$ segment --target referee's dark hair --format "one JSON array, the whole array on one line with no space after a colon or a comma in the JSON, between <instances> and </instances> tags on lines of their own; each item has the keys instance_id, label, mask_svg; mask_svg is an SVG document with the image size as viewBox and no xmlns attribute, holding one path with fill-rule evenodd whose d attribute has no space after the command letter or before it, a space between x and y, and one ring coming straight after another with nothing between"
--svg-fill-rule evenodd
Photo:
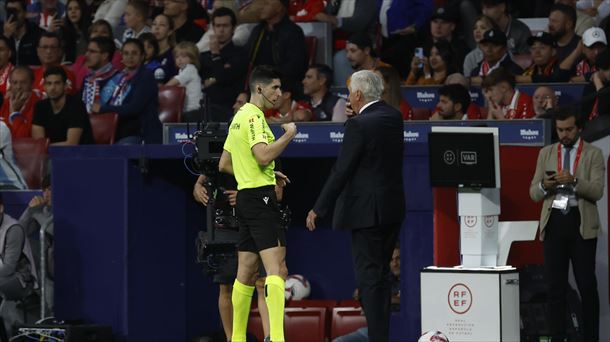
<instances>
[{"instance_id":1,"label":"referee's dark hair","mask_svg":"<svg viewBox=\"0 0 610 342\"><path fill-rule=\"evenodd\" d=\"M448 98L455 104L461 104L461 113L466 113L471 102L470 94L467 88L460 84L451 84L443 86L439 90L439 96L444 96Z\"/></svg>"},{"instance_id":2,"label":"referee's dark hair","mask_svg":"<svg viewBox=\"0 0 610 342\"><path fill-rule=\"evenodd\" d=\"M281 79L280 73L276 69L271 66L267 65L262 65L256 67L252 72L250 76L249 85L251 92L257 92L256 84L259 83L264 85L268 85L270 83L275 79Z\"/></svg>"}]
</instances>

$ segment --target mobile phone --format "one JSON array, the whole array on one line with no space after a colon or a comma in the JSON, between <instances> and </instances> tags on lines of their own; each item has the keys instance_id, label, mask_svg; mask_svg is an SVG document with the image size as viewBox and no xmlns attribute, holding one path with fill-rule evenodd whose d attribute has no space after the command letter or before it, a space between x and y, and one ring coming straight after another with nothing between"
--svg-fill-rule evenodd
<instances>
[{"instance_id":1,"label":"mobile phone","mask_svg":"<svg viewBox=\"0 0 610 342\"><path fill-rule=\"evenodd\" d=\"M416 46L414 55L419 58L422 59L424 56L423 47L417 47ZM418 65L418 68L423 68L423 63L420 62Z\"/></svg>"},{"instance_id":2,"label":"mobile phone","mask_svg":"<svg viewBox=\"0 0 610 342\"><path fill-rule=\"evenodd\" d=\"M6 15L7 21L15 21L17 18L17 14L18 14L16 9L14 8L6 8Z\"/></svg>"},{"instance_id":3,"label":"mobile phone","mask_svg":"<svg viewBox=\"0 0 610 342\"><path fill-rule=\"evenodd\" d=\"M556 171L555 171L549 170L551 171L545 171L546 175L550 177L554 176L556 173Z\"/></svg>"}]
</instances>

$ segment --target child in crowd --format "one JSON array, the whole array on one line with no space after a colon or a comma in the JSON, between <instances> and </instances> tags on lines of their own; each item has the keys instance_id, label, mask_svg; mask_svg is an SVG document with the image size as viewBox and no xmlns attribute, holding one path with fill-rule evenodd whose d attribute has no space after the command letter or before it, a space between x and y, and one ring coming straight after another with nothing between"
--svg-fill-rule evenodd
<instances>
[{"instance_id":1,"label":"child in crowd","mask_svg":"<svg viewBox=\"0 0 610 342\"><path fill-rule=\"evenodd\" d=\"M149 9L147 3L141 1L133 0L128 3L125 9L124 16L124 20L127 27L123 35L121 42L125 42L127 39L134 38L138 38L142 34L146 32L151 32L151 28L147 25L147 21L148 13Z\"/></svg>"},{"instance_id":2,"label":"child in crowd","mask_svg":"<svg viewBox=\"0 0 610 342\"><path fill-rule=\"evenodd\" d=\"M184 41L176 45L174 49L174 57L179 70L178 74L169 81L166 85L179 85L186 88L186 94L183 112L183 121L197 121L199 117L198 113L200 108L200 102L202 98L201 83L201 79L198 72L199 67L198 50L195 44L191 42Z\"/></svg>"}]
</instances>

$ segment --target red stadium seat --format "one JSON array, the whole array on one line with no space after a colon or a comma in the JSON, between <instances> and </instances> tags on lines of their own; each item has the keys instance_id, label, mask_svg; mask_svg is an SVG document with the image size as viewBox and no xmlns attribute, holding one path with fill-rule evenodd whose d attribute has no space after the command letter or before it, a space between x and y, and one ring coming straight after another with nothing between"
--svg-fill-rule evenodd
<instances>
[{"instance_id":1,"label":"red stadium seat","mask_svg":"<svg viewBox=\"0 0 610 342\"><path fill-rule=\"evenodd\" d=\"M330 337L331 341L336 338L350 333L367 326L366 319L361 310L361 308L347 307L337 307L333 309L331 332Z\"/></svg>"},{"instance_id":2,"label":"red stadium seat","mask_svg":"<svg viewBox=\"0 0 610 342\"><path fill-rule=\"evenodd\" d=\"M317 37L313 36L306 36L305 39L307 55L308 55L308 65L312 65L314 64L316 60L317 48Z\"/></svg>"},{"instance_id":3,"label":"red stadium seat","mask_svg":"<svg viewBox=\"0 0 610 342\"><path fill-rule=\"evenodd\" d=\"M292 342L324 342L326 335L326 321L328 313L325 307L313 307L303 308L289 307L285 309L285 340Z\"/></svg>"},{"instance_id":4,"label":"red stadium seat","mask_svg":"<svg viewBox=\"0 0 610 342\"><path fill-rule=\"evenodd\" d=\"M429 120L429 119L431 115L431 110L428 108L413 108L413 120Z\"/></svg>"},{"instance_id":5,"label":"red stadium seat","mask_svg":"<svg viewBox=\"0 0 610 342\"><path fill-rule=\"evenodd\" d=\"M162 123L171 123L180 122L185 99L185 88L178 86L159 86L159 118Z\"/></svg>"},{"instance_id":6,"label":"red stadium seat","mask_svg":"<svg viewBox=\"0 0 610 342\"><path fill-rule=\"evenodd\" d=\"M301 300L291 300L286 303L286 307L315 308L326 308L326 320L325 325L326 337L330 337L329 336L331 325L331 319L332 309L337 306L337 301L333 300L316 300L305 299Z\"/></svg>"},{"instance_id":7,"label":"red stadium seat","mask_svg":"<svg viewBox=\"0 0 610 342\"><path fill-rule=\"evenodd\" d=\"M357 308L361 307L361 305L360 301L353 299L348 299L346 300L342 300L340 301L338 306L341 307L352 307Z\"/></svg>"},{"instance_id":8,"label":"red stadium seat","mask_svg":"<svg viewBox=\"0 0 610 342\"><path fill-rule=\"evenodd\" d=\"M36 139L30 138L20 138L13 140L12 144L15 158L18 167L20 168L29 188L32 189L40 189L42 180L44 176L48 154L49 139L45 138Z\"/></svg>"},{"instance_id":9,"label":"red stadium seat","mask_svg":"<svg viewBox=\"0 0 610 342\"><path fill-rule=\"evenodd\" d=\"M483 119L487 119L488 113L488 108L486 107L479 107L481 115L482 120Z\"/></svg>"},{"instance_id":10,"label":"red stadium seat","mask_svg":"<svg viewBox=\"0 0 610 342\"><path fill-rule=\"evenodd\" d=\"M114 144L116 128L118 123L118 113L101 113L99 114L90 114L89 116L91 124L93 136L96 144Z\"/></svg>"}]
</instances>

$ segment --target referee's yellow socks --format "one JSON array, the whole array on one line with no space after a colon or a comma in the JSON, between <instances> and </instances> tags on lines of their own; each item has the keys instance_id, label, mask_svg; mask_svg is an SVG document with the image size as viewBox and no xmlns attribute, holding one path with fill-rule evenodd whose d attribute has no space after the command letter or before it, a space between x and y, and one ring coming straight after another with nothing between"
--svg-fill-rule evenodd
<instances>
[{"instance_id":1,"label":"referee's yellow socks","mask_svg":"<svg viewBox=\"0 0 610 342\"><path fill-rule=\"evenodd\" d=\"M248 318L250 310L252 297L255 287L242 284L236 279L233 286L232 296L233 314L233 328L231 342L246 342L246 334Z\"/></svg>"},{"instance_id":2,"label":"referee's yellow socks","mask_svg":"<svg viewBox=\"0 0 610 342\"><path fill-rule=\"evenodd\" d=\"M269 313L270 331L270 340L273 342L284 342L284 316L285 294L285 281L279 276L276 275L266 276L265 287L265 298Z\"/></svg>"}]
</instances>

